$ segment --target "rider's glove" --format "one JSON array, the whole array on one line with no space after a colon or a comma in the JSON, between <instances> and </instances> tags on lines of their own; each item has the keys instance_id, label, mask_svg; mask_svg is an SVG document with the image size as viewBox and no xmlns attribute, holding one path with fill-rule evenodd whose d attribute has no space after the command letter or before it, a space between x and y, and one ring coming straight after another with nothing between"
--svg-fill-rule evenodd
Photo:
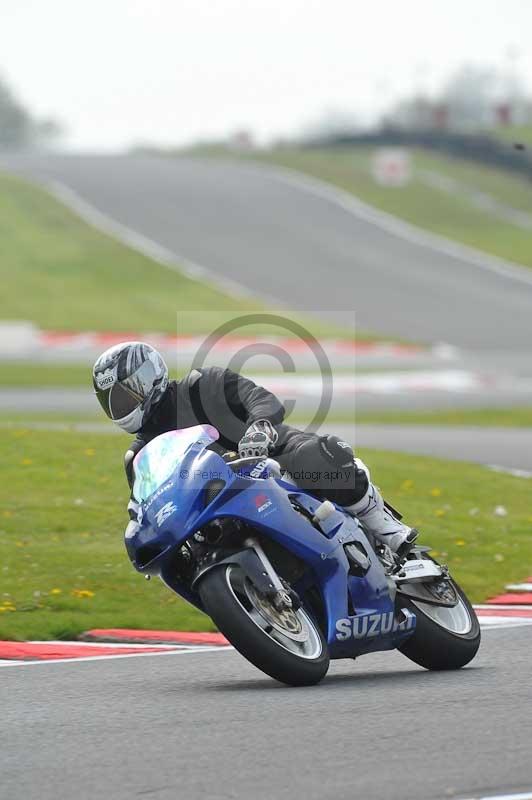
<instances>
[{"instance_id":1,"label":"rider's glove","mask_svg":"<svg viewBox=\"0 0 532 800\"><path fill-rule=\"evenodd\" d=\"M266 457L275 445L278 439L278 435L272 424L267 419L261 419L251 424L237 446L240 458L254 457Z\"/></svg>"}]
</instances>

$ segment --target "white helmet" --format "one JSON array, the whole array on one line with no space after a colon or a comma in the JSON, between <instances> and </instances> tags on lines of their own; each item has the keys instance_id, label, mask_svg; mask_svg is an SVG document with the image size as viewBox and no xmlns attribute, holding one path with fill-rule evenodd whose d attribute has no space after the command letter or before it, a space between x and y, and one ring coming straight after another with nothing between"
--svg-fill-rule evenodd
<instances>
[{"instance_id":1,"label":"white helmet","mask_svg":"<svg viewBox=\"0 0 532 800\"><path fill-rule=\"evenodd\" d=\"M135 433L141 429L168 387L168 369L161 355L150 345L140 342L125 342L113 346L100 355L93 366L93 382L96 395L105 413L125 431Z\"/></svg>"}]
</instances>

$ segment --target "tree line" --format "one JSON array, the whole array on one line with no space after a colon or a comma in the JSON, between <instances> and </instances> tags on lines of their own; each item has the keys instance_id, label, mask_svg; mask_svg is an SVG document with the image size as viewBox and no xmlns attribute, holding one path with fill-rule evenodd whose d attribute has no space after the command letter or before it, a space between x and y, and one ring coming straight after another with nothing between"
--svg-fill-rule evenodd
<instances>
[{"instance_id":1,"label":"tree line","mask_svg":"<svg viewBox=\"0 0 532 800\"><path fill-rule=\"evenodd\" d=\"M61 126L57 121L51 118L41 119L35 117L15 95L6 82L0 76L0 149L21 149L42 146L57 138L61 132Z\"/></svg>"}]
</instances>

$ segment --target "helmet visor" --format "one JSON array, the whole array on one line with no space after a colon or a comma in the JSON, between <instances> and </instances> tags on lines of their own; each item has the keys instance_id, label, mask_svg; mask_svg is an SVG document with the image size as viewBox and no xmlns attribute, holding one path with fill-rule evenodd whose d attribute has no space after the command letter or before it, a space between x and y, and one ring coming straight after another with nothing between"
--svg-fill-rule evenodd
<instances>
[{"instance_id":1,"label":"helmet visor","mask_svg":"<svg viewBox=\"0 0 532 800\"><path fill-rule=\"evenodd\" d=\"M113 420L118 420L128 415L142 404L142 398L128 388L119 383L115 383L110 388L100 389L96 389L96 395L105 413Z\"/></svg>"},{"instance_id":2,"label":"helmet visor","mask_svg":"<svg viewBox=\"0 0 532 800\"><path fill-rule=\"evenodd\" d=\"M143 398L139 396L127 387L119 383L115 383L109 391L109 412L111 419L118 420L128 415L142 404Z\"/></svg>"},{"instance_id":3,"label":"helmet visor","mask_svg":"<svg viewBox=\"0 0 532 800\"><path fill-rule=\"evenodd\" d=\"M152 361L146 361L136 372L124 379L113 383L110 387L100 388L96 387L96 395L106 414L113 420L119 420L127 416L148 400L155 386L161 382L162 378L155 380L155 369Z\"/></svg>"}]
</instances>

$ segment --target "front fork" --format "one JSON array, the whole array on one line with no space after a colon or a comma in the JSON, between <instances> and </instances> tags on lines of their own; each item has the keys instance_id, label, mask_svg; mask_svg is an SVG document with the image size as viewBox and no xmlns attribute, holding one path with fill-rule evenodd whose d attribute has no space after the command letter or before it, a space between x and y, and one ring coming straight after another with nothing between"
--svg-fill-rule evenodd
<instances>
[{"instance_id":1,"label":"front fork","mask_svg":"<svg viewBox=\"0 0 532 800\"><path fill-rule=\"evenodd\" d=\"M260 543L255 537L248 537L244 542L245 546L253 550L256 554L262 565L262 577L267 579L269 583L268 589L265 593L271 600L275 608L280 611L292 608L294 604L293 600L295 595L294 591L288 592L282 580L277 574Z\"/></svg>"},{"instance_id":2,"label":"front fork","mask_svg":"<svg viewBox=\"0 0 532 800\"><path fill-rule=\"evenodd\" d=\"M301 605L297 594L279 577L260 543L256 537L249 536L243 541L244 549L227 556L222 553L211 552L210 557L207 562L203 562L193 580L192 589L209 570L222 564L238 564L244 573L256 588L258 592L267 597L278 611L290 609L295 609ZM223 555L222 559L216 556Z\"/></svg>"}]
</instances>

